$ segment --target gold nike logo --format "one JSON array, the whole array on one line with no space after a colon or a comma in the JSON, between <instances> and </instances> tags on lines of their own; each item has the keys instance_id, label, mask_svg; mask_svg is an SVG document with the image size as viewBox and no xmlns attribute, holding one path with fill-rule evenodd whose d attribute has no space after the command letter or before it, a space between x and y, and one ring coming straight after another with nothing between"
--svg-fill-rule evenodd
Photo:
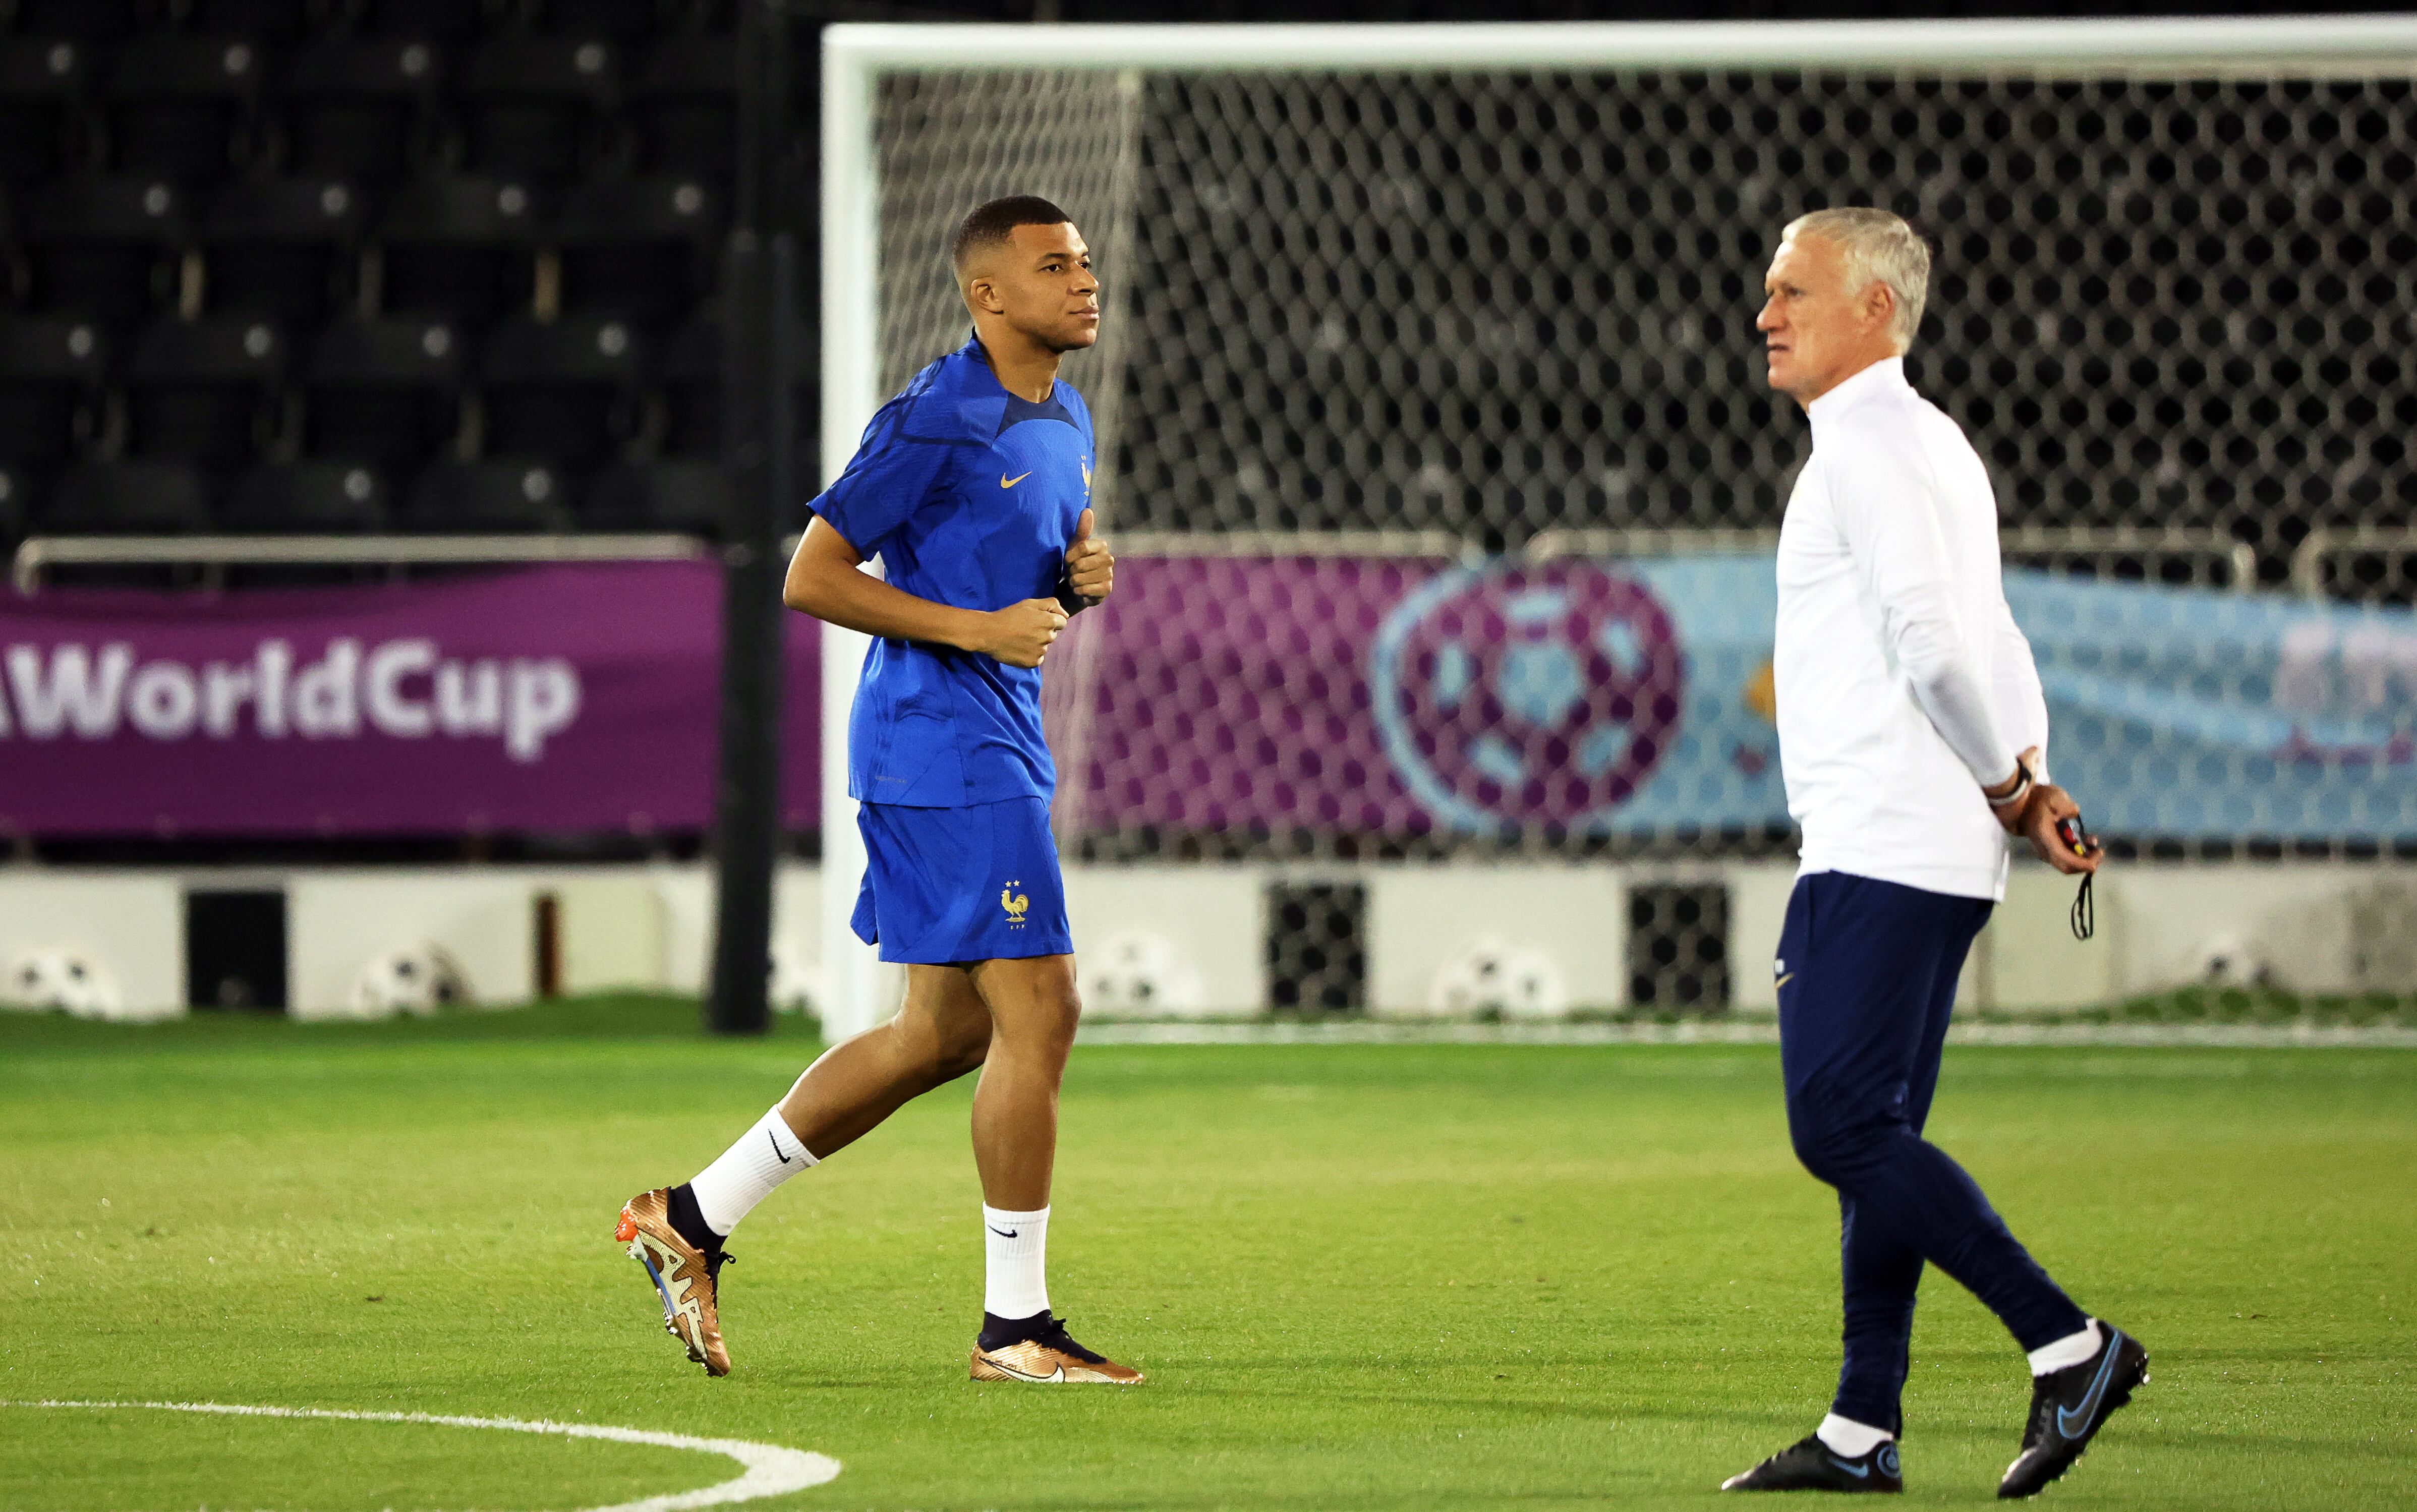
<instances>
[{"instance_id":1,"label":"gold nike logo","mask_svg":"<svg viewBox=\"0 0 2417 1512\"><path fill-rule=\"evenodd\" d=\"M1796 974L1790 973L1778 978L1774 983L1774 990L1783 987L1792 980Z\"/></svg>"},{"instance_id":2,"label":"gold nike logo","mask_svg":"<svg viewBox=\"0 0 2417 1512\"><path fill-rule=\"evenodd\" d=\"M1025 474L1020 475L1011 479L1003 475L999 485L1004 489L1011 489L1031 475L1029 470Z\"/></svg>"}]
</instances>

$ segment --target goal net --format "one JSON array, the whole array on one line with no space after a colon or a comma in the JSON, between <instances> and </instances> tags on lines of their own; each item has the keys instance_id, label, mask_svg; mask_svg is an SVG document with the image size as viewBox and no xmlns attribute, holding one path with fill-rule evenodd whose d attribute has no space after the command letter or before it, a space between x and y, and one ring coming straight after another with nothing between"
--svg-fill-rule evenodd
<instances>
[{"instance_id":1,"label":"goal net","mask_svg":"<svg viewBox=\"0 0 2417 1512\"><path fill-rule=\"evenodd\" d=\"M1819 205L1878 204L1908 216L1938 249L1911 378L1964 425L1996 478L2013 600L2050 688L2058 764L2101 829L2134 848L2393 854L2417 846L2417 633L2410 630L2417 297L2404 272L2417 250L2417 26L2391 19L2347 22L1554 28L833 28L827 45L827 474L840 467L871 407L965 333L944 248L965 209L998 193L1037 192L1067 206L1094 248L1109 307L1100 347L1066 365L1099 418L1096 506L1128 568L1109 607L1078 619L1049 665L1047 703L1062 780L1056 820L1069 860L1296 863L1309 933L1337 868L1384 858L1726 858L1792 854L1770 706L1771 542L1810 436L1800 414L1764 387L1753 319L1779 227ZM1684 975L1700 951L1672 913L1657 969ZM1703 915L1680 876L1654 906Z\"/></svg>"}]
</instances>

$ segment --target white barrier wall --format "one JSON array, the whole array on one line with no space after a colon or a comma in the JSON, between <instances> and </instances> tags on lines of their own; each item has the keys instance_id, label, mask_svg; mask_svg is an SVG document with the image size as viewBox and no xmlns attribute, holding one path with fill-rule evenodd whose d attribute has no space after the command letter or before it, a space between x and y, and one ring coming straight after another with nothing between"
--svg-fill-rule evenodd
<instances>
[{"instance_id":1,"label":"white barrier wall","mask_svg":"<svg viewBox=\"0 0 2417 1512\"><path fill-rule=\"evenodd\" d=\"M1651 881L1718 881L1728 888L1731 1004L1744 1013L1774 1011L1771 964L1794 869L1786 861L1670 869L1648 866L1384 864L1300 874L1295 869L1247 864L1069 868L1066 880L1087 1011L1162 1018L1257 1013L1269 1000L1268 886L1274 881L1354 881L1366 888L1367 1003L1378 1014L1435 1013L1446 983L1476 958L1524 964L1553 981L1552 1010L1619 1005L1625 997L1629 888ZM104 981L113 1017L153 1018L184 1011L187 889L282 886L287 898L289 1002L296 1018L347 1016L363 966L383 953L433 944L458 964L476 1001L524 1002L537 990L538 900L555 900L560 988L570 992L622 987L701 991L710 958L712 884L705 865L316 869L219 874L0 867L0 973L38 957L86 961ZM1960 1003L2008 1009L2072 1009L2223 975L2312 993L2417 990L2417 867L2288 864L2115 866L2100 881L2095 940L2075 941L2067 924L2075 884L2035 866L2020 866L1967 969ZM817 990L821 880L813 865L783 864L776 889L773 962L776 999L812 998ZM885 968L883 1001L893 1007L903 990L903 970Z\"/></svg>"}]
</instances>

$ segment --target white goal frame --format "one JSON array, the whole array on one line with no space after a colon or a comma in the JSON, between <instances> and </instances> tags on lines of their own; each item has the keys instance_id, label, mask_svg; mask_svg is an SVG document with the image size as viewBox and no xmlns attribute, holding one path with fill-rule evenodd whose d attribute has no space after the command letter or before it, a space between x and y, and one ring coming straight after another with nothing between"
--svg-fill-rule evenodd
<instances>
[{"instance_id":1,"label":"white goal frame","mask_svg":"<svg viewBox=\"0 0 2417 1512\"><path fill-rule=\"evenodd\" d=\"M1034 68L1164 71L1464 72L1525 68L1554 72L1737 68L1859 71L1911 69L1960 75L2357 77L2417 75L2417 16L2369 16L1832 23L1281 24L833 24L823 31L821 181L821 459L825 483L843 471L878 403L878 189L874 120L877 83L883 74ZM821 653L822 804L821 934L824 1033L831 1040L879 1023L895 1005L881 1003L874 952L857 940L849 925L865 858L846 782L845 731L867 639L826 626Z\"/></svg>"}]
</instances>

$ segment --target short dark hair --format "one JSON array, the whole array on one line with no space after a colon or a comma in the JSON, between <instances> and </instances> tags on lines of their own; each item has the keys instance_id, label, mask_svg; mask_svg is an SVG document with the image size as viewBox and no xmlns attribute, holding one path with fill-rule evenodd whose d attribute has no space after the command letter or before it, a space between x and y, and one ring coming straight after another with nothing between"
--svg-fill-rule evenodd
<instances>
[{"instance_id":1,"label":"short dark hair","mask_svg":"<svg viewBox=\"0 0 2417 1512\"><path fill-rule=\"evenodd\" d=\"M1055 204L1035 195L1018 195L993 200L979 206L965 217L953 238L951 249L952 263L961 269L979 249L1008 241L1013 229L1023 225L1054 225L1072 221L1072 218Z\"/></svg>"}]
</instances>

